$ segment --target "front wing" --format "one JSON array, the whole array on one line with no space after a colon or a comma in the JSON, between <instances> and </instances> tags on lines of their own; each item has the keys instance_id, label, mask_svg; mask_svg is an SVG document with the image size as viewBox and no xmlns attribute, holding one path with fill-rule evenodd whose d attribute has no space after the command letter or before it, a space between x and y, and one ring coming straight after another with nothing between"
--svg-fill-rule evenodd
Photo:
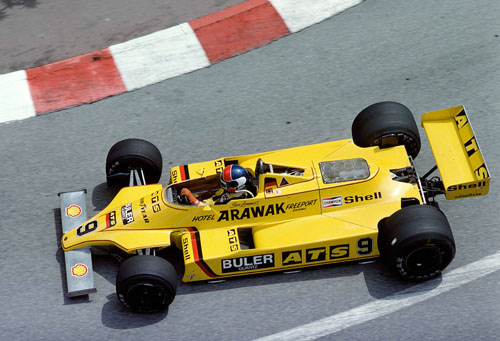
<instances>
[{"instance_id":1,"label":"front wing","mask_svg":"<svg viewBox=\"0 0 500 341\"><path fill-rule=\"evenodd\" d=\"M91 254L89 247L86 247L78 249L64 252L67 284L68 291L66 296L71 297L84 295L95 292ZM86 190L80 190L78 191L58 193L61 199L61 217L63 234L68 232L87 221L86 199L85 196Z\"/></svg>"}]
</instances>

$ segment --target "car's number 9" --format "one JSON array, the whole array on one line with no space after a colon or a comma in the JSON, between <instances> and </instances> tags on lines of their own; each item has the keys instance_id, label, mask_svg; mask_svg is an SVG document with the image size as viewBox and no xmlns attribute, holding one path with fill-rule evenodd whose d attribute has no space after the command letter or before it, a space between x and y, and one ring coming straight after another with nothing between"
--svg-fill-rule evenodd
<instances>
[{"instance_id":1,"label":"car's number 9","mask_svg":"<svg viewBox=\"0 0 500 341\"><path fill-rule=\"evenodd\" d=\"M98 225L97 221L92 221L83 226L78 227L77 232L76 232L78 236L82 236L88 233L92 232L97 229Z\"/></svg>"},{"instance_id":2,"label":"car's number 9","mask_svg":"<svg viewBox=\"0 0 500 341\"><path fill-rule=\"evenodd\" d=\"M368 237L366 238L359 239L357 243L358 251L357 250L358 255L366 255L372 253L373 249L373 239Z\"/></svg>"}]
</instances>

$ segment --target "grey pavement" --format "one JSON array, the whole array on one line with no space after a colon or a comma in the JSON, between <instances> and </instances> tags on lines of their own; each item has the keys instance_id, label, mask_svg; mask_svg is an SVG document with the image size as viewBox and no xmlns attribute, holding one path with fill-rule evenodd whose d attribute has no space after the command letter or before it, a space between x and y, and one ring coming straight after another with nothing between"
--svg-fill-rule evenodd
<instances>
[{"instance_id":1,"label":"grey pavement","mask_svg":"<svg viewBox=\"0 0 500 341\"><path fill-rule=\"evenodd\" d=\"M142 1L126 0L89 0L81 1L59 0L0 0L0 74L42 65L101 49L163 29L195 19L245 1L246 0L151 0Z\"/></svg>"},{"instance_id":2,"label":"grey pavement","mask_svg":"<svg viewBox=\"0 0 500 341\"><path fill-rule=\"evenodd\" d=\"M351 120L365 106L381 100L394 100L406 104L419 120L422 113L461 104L465 105L493 177L490 194L485 197L439 203L452 225L458 252L448 271L456 269L500 250L500 231L497 219L500 199L496 176L500 174L498 140L500 97L500 30L497 19L500 3L495 0L411 0L403 2L388 0L368 1L328 20L265 46L207 68L112 98L18 122L0 125L0 190L0 234L3 250L0 260L0 326L2 337L11 340L105 339L250 340L279 332L385 298L413 285L400 279L379 262L365 265L349 264L305 270L296 274L274 274L229 280L218 284L181 284L176 298L168 313L152 315L132 314L121 307L113 291L117 263L112 259L99 256L93 257L98 291L87 299L68 300L64 297L62 257L59 245L58 192L86 187L89 214L99 212L115 194L105 187L104 161L109 147L118 140L129 137L145 138L156 144L163 153L165 166L162 182L168 183L168 168L174 165L350 137ZM496 272L406 309L322 338L328 340L378 339L383 340L492 340L500 336L500 273ZM422 129L423 147L415 163L421 172L433 167L433 157ZM431 285L439 286L439 277Z\"/></svg>"}]
</instances>

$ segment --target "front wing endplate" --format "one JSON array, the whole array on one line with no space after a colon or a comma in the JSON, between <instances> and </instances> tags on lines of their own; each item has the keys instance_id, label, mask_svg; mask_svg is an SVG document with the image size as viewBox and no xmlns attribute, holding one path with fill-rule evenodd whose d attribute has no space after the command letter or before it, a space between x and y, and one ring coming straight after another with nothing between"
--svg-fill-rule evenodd
<instances>
[{"instance_id":1,"label":"front wing endplate","mask_svg":"<svg viewBox=\"0 0 500 341\"><path fill-rule=\"evenodd\" d=\"M68 291L66 296L71 297L80 296L95 292L91 254L89 247L85 247L79 249L64 252L67 284ZM63 234L68 232L87 221L85 190L69 192L59 193L61 200L61 217Z\"/></svg>"}]
</instances>

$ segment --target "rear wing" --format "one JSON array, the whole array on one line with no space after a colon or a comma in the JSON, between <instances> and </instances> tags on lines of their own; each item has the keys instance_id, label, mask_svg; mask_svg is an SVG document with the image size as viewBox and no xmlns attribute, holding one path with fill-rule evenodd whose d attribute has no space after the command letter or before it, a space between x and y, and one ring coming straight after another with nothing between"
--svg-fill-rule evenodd
<instances>
[{"instance_id":1,"label":"rear wing","mask_svg":"<svg viewBox=\"0 0 500 341\"><path fill-rule=\"evenodd\" d=\"M421 126L425 129L444 187L446 199L449 200L486 195L489 191L490 175L468 117L463 106L458 106L450 108L426 113L422 116Z\"/></svg>"}]
</instances>

